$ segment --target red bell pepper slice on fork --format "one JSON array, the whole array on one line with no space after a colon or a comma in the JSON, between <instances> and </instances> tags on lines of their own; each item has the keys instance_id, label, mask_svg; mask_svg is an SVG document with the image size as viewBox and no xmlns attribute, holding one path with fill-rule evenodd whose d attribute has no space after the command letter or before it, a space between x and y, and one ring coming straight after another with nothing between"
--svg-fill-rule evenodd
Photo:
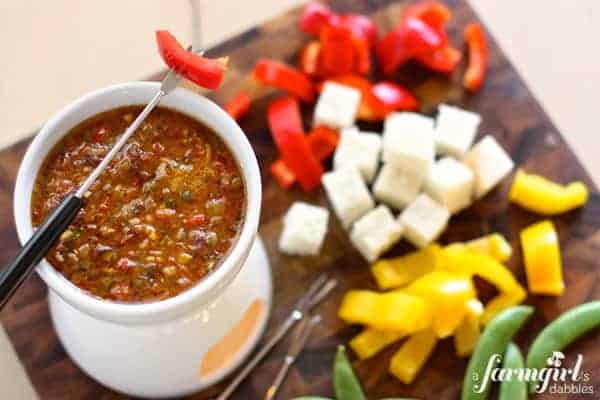
<instances>
[{"instance_id":1,"label":"red bell pepper slice on fork","mask_svg":"<svg viewBox=\"0 0 600 400\"><path fill-rule=\"evenodd\" d=\"M315 158L320 162L332 155L339 142L339 135L337 131L324 126L316 126L307 136L307 141ZM288 188L295 182L296 178L295 174L287 167L283 160L279 159L272 164L270 170L272 174L283 188Z\"/></svg>"},{"instance_id":2,"label":"red bell pepper slice on fork","mask_svg":"<svg viewBox=\"0 0 600 400\"><path fill-rule=\"evenodd\" d=\"M168 66L184 77L200 86L213 90L218 88L222 82L228 59L224 58L212 59L206 58L184 49L174 36L169 32L165 30L158 30L156 33L156 38L160 55Z\"/></svg>"},{"instance_id":3,"label":"red bell pepper slice on fork","mask_svg":"<svg viewBox=\"0 0 600 400\"><path fill-rule=\"evenodd\" d=\"M249 94L245 91L241 90L225 104L224 109L233 119L238 120L248 113L250 109L251 101Z\"/></svg>"},{"instance_id":4,"label":"red bell pepper slice on fork","mask_svg":"<svg viewBox=\"0 0 600 400\"><path fill-rule=\"evenodd\" d=\"M301 186L305 191L309 191L319 186L323 170L321 165L311 150L303 130L299 108L297 100L291 97L285 97L273 101L269 104L267 114L268 123L273 137L283 160L285 164L296 176Z\"/></svg>"},{"instance_id":5,"label":"red bell pepper slice on fork","mask_svg":"<svg viewBox=\"0 0 600 400\"><path fill-rule=\"evenodd\" d=\"M309 104L314 101L315 93L314 83L304 74L294 68L275 61L264 59L260 59L256 65L254 71L254 78L260 83L276 87L298 97Z\"/></svg>"},{"instance_id":6,"label":"red bell pepper slice on fork","mask_svg":"<svg viewBox=\"0 0 600 400\"><path fill-rule=\"evenodd\" d=\"M474 93L479 90L484 80L488 61L488 51L485 34L480 24L476 23L470 23L465 29L464 33L468 48L468 63L463 82L463 86Z\"/></svg>"}]
</instances>

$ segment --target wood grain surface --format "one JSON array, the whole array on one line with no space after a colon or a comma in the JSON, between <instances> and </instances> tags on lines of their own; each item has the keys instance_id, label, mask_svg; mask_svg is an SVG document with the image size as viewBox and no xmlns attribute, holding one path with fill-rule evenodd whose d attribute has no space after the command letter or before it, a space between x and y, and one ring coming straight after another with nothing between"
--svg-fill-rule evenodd
<instances>
[{"instance_id":1,"label":"wood grain surface","mask_svg":"<svg viewBox=\"0 0 600 400\"><path fill-rule=\"evenodd\" d=\"M516 341L525 349L539 330L560 313L582 302L600 298L600 197L593 183L552 123L497 45L490 38L490 66L484 88L476 95L469 95L462 90L460 83L464 65L454 75L447 77L432 74L412 65L402 68L393 79L414 90L422 105L422 112L432 114L439 102L449 102L480 113L484 119L479 134L492 134L511 155L517 165L559 181L583 180L593 190L588 204L581 209L553 219L559 232L566 284L565 294L561 298L530 296L526 302L536 307L535 315L520 332ZM332 396L331 367L335 346L348 341L360 328L343 324L335 315L343 292L352 288L376 288L367 264L350 244L347 234L335 218L330 221L330 229L320 256L303 258L284 256L277 251L277 239L281 229L281 217L294 201L301 200L323 205L327 203L322 189L307 195L297 188L287 191L280 189L267 170L277 154L266 124L265 115L267 103L281 94L270 90L258 90L251 114L239 122L255 149L261 169L264 194L260 230L273 266L275 297L269 332L285 317L294 302L317 275L324 271L339 279L340 284L334 293L318 310L324 318L286 380L279 398L286 399L305 394ZM49 317L44 283L34 274L19 290L0 317L41 399L118 399L127 398L103 387L84 374L69 358L58 341ZM397 345L364 362L352 361L370 399L401 396L423 399L458 399L467 360L455 357L452 340L442 340L413 385L403 385L387 373L388 362ZM259 56L295 62L298 51L309 39L297 29L299 10L294 10L209 50L210 55L230 55L233 64L223 88L213 97L221 104L240 88L252 86L249 74ZM509 238L515 250L509 266L521 282L525 284L518 234L521 229L542 218L506 202L510 178L487 196L465 211L453 216L449 228L440 239L442 243L469 239L498 230ZM29 141L25 140L0 153L0 261L8 260L18 246L12 215L12 195L17 168ZM596 330L580 339L566 351L569 366L578 352L584 355L583 368L590 373L596 395L543 395L536 398L587 399L600 397L600 332ZM331 5L338 11L371 14L383 33L394 25L406 3L387 0L333 0ZM262 399L288 346L285 342L275 349L235 394L236 399ZM466 23L478 18L463 0L447 1L453 12L449 30L452 42L463 47L462 30ZM223 383L190 398L205 399L214 397L227 383ZM395 255L412 250L409 244L402 243L391 251ZM310 106L303 110L307 128L312 117ZM362 125L381 132L381 124ZM482 288L484 296L490 288Z\"/></svg>"}]
</instances>

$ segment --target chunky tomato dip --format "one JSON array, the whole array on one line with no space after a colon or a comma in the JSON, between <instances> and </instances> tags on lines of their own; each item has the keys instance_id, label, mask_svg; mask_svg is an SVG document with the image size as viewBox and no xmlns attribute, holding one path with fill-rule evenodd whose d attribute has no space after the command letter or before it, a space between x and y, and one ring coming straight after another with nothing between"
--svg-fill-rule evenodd
<instances>
[{"instance_id":1,"label":"chunky tomato dip","mask_svg":"<svg viewBox=\"0 0 600 400\"><path fill-rule=\"evenodd\" d=\"M46 259L76 286L96 296L114 301L135 302L159 300L174 296L195 284L219 265L236 240L242 226L245 207L245 187L239 167L230 150L212 130L188 116L166 108L156 108L85 196L85 206L48 255ZM34 225L38 226L66 195L74 191L108 152L112 144L142 109L136 106L116 109L99 114L77 125L53 148L40 170L33 191L31 212Z\"/></svg>"}]
</instances>

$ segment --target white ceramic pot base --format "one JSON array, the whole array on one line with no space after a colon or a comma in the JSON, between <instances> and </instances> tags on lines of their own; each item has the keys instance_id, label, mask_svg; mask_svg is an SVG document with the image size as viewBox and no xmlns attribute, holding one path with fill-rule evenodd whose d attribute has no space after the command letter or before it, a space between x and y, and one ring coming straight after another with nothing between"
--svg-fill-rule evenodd
<instances>
[{"instance_id":1,"label":"white ceramic pot base","mask_svg":"<svg viewBox=\"0 0 600 400\"><path fill-rule=\"evenodd\" d=\"M190 314L165 323L137 325L121 325L94 318L72 307L50 289L49 302L52 319L59 338L71 358L88 374L99 382L117 391L136 396L158 398L186 395L203 389L222 379L234 370L250 353L263 333L271 310L272 294L272 280L270 266L262 241L257 237L247 260L236 278L214 302ZM232 359L209 375L201 378L199 372L204 355L240 321L248 307L257 299L264 301L263 310L254 329Z\"/></svg>"}]
</instances>

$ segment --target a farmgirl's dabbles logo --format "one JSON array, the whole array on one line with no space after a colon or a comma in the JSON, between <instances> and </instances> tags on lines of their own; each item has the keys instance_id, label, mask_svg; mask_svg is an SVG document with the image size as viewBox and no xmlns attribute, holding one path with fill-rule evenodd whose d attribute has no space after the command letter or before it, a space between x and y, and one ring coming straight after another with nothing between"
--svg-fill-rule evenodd
<instances>
[{"instance_id":1,"label":"a farmgirl's dabbles logo","mask_svg":"<svg viewBox=\"0 0 600 400\"><path fill-rule=\"evenodd\" d=\"M494 382L500 382L514 380L529 382L535 381L539 382L536 386L536 392L540 394L544 392L562 394L566 393L587 394L594 394L594 389L593 385L589 384L590 374L582 369L583 358L580 353L571 369L562 365L565 355L559 351L555 351L547 360L547 366L541 369L533 368L504 368L500 366L502 362L502 356L499 354L493 354L489 359L483 376L481 378L478 373L473 373L472 380L480 382L474 385L474 391L477 393L482 393Z\"/></svg>"}]
</instances>

